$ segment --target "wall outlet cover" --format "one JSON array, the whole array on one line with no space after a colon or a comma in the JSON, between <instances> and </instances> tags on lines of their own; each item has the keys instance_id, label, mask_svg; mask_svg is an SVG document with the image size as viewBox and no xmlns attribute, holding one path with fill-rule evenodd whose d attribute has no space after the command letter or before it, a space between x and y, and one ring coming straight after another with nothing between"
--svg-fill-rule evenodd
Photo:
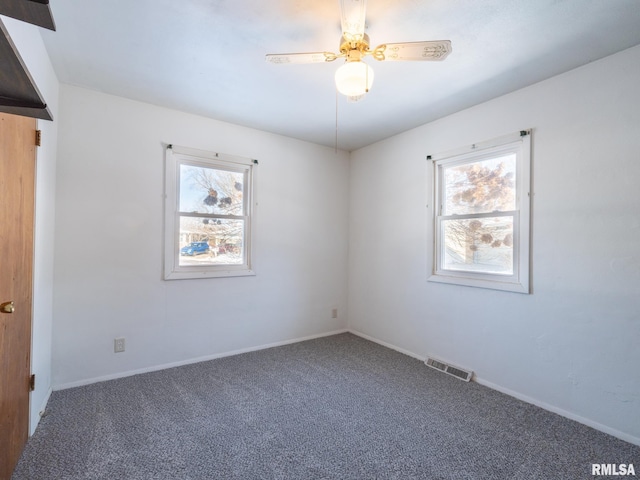
<instances>
[{"instance_id":1,"label":"wall outlet cover","mask_svg":"<svg viewBox=\"0 0 640 480\"><path fill-rule=\"evenodd\" d=\"M120 353L125 351L125 338L123 337L119 337L114 339L114 353Z\"/></svg>"}]
</instances>

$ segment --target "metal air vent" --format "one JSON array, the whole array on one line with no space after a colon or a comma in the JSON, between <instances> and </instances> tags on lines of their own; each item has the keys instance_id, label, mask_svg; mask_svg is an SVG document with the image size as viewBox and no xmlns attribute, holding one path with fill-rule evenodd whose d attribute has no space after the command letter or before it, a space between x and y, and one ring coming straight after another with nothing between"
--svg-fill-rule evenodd
<instances>
[{"instance_id":1,"label":"metal air vent","mask_svg":"<svg viewBox=\"0 0 640 480\"><path fill-rule=\"evenodd\" d=\"M473 371L468 371L433 358L432 357L428 357L425 362L426 365L430 367L455 377L464 381L469 382L473 375Z\"/></svg>"}]
</instances>

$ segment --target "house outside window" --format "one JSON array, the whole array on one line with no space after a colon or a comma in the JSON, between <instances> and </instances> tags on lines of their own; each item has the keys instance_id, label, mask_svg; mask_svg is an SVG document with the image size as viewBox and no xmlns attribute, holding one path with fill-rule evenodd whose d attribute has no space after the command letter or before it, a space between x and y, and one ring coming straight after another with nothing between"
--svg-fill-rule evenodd
<instances>
[{"instance_id":1,"label":"house outside window","mask_svg":"<svg viewBox=\"0 0 640 480\"><path fill-rule=\"evenodd\" d=\"M166 148L165 219L165 251L164 276L165 280L254 275L254 257L253 252L255 225L255 169L258 161L247 158L204 151L171 145Z\"/></svg>"},{"instance_id":2,"label":"house outside window","mask_svg":"<svg viewBox=\"0 0 640 480\"><path fill-rule=\"evenodd\" d=\"M434 164L434 230L435 234L433 270L430 281L526 293L530 293L530 248L530 131L522 132L432 157Z\"/></svg>"}]
</instances>

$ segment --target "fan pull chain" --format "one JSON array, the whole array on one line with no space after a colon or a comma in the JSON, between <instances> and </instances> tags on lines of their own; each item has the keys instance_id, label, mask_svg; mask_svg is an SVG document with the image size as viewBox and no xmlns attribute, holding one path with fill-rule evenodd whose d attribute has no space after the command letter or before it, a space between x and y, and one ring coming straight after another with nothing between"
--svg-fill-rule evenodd
<instances>
[{"instance_id":1,"label":"fan pull chain","mask_svg":"<svg viewBox=\"0 0 640 480\"><path fill-rule=\"evenodd\" d=\"M369 74L369 70L368 67L365 71L365 93L368 93L369 91L368 84L369 86L369 78L368 80Z\"/></svg>"}]
</instances>

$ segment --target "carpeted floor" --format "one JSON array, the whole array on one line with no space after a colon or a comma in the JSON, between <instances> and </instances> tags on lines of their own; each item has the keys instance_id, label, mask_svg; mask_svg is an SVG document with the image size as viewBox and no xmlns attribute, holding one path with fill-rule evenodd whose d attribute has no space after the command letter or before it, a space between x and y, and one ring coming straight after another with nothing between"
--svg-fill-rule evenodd
<instances>
[{"instance_id":1,"label":"carpeted floor","mask_svg":"<svg viewBox=\"0 0 640 480\"><path fill-rule=\"evenodd\" d=\"M24 452L12 479L147 479L510 479L592 479L591 463L633 464L640 471L640 448L474 383L466 383L426 367L422 362L350 334L344 334L53 393L46 412Z\"/></svg>"}]
</instances>

